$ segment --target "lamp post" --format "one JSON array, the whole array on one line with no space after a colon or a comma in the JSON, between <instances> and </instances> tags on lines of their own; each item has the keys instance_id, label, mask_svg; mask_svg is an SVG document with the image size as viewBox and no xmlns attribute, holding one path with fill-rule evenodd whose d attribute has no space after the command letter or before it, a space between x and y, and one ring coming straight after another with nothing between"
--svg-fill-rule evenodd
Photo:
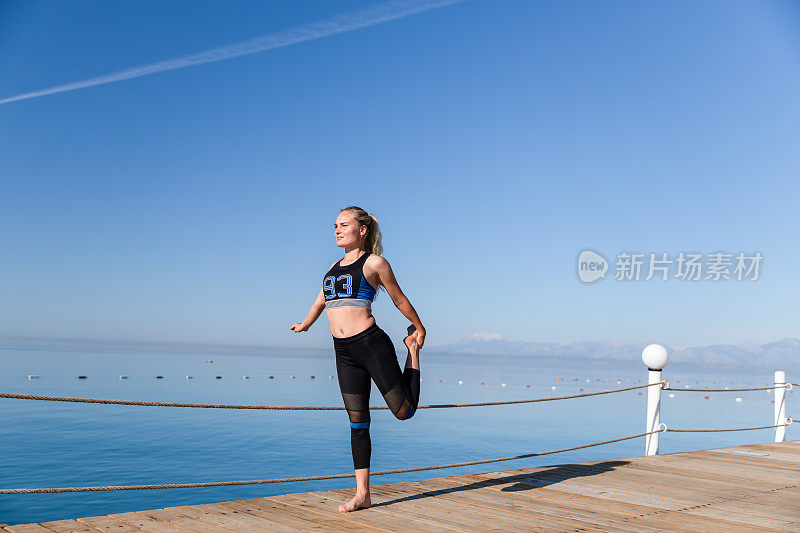
<instances>
[{"instance_id":1,"label":"lamp post","mask_svg":"<svg viewBox=\"0 0 800 533\"><path fill-rule=\"evenodd\" d=\"M658 431L660 424L660 409L661 393L662 387L652 385L661 382L662 378L661 370L665 367L668 361L668 353L664 346L657 344L650 344L643 349L642 356L642 360L649 370L648 383L653 386L648 386L646 425L646 432ZM646 455L650 456L658 454L659 442L659 437L660 433L652 433L646 436Z\"/></svg>"}]
</instances>

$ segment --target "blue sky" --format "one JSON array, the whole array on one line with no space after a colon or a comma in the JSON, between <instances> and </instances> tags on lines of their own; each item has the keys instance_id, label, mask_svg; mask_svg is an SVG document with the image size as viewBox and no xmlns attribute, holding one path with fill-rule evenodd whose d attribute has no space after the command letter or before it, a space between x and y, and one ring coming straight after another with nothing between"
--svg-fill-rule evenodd
<instances>
[{"instance_id":1,"label":"blue sky","mask_svg":"<svg viewBox=\"0 0 800 533\"><path fill-rule=\"evenodd\" d=\"M330 263L342 255L331 234L338 208L358 204L376 215L383 226L385 255L428 329L429 345L446 344L483 331L509 339L547 341L614 340L682 345L774 340L798 334L797 240L800 148L800 8L796 2L545 2L472 0L366 28L256 54L48 96L0 104L0 335L330 347L330 333L324 316L303 336L287 330L306 315ZM0 8L0 99L239 42L328 19L379 2L58 2L4 3ZM576 255L588 247L612 259L619 252L760 252L764 257L758 282L617 282L611 277L587 286L576 277ZM373 306L378 323L396 338L408 324L383 292Z\"/></svg>"}]
</instances>

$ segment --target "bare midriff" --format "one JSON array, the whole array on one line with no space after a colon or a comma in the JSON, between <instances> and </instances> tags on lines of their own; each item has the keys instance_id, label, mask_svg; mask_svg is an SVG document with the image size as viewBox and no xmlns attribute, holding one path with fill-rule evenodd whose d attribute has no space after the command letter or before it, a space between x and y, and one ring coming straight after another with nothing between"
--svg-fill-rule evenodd
<instances>
[{"instance_id":1,"label":"bare midriff","mask_svg":"<svg viewBox=\"0 0 800 533\"><path fill-rule=\"evenodd\" d=\"M332 335L339 338L353 336L371 327L376 321L369 308L357 307L340 307L326 310L327 315Z\"/></svg>"}]
</instances>

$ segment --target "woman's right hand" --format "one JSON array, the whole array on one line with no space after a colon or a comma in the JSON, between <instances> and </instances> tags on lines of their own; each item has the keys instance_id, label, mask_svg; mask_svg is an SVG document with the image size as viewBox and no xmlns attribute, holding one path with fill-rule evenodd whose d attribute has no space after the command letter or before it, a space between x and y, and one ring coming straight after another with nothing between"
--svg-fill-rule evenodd
<instances>
[{"instance_id":1,"label":"woman's right hand","mask_svg":"<svg viewBox=\"0 0 800 533\"><path fill-rule=\"evenodd\" d=\"M301 323L296 323L291 326L290 325L290 330L292 330L299 333L300 332L306 331L309 329L308 326L303 326L303 324Z\"/></svg>"}]
</instances>

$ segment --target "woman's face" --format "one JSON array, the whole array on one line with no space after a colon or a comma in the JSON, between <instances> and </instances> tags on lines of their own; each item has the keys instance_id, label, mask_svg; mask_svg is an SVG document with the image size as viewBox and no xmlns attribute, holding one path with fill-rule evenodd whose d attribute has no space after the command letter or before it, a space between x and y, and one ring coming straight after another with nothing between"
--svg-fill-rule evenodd
<instances>
[{"instance_id":1,"label":"woman's face","mask_svg":"<svg viewBox=\"0 0 800 533\"><path fill-rule=\"evenodd\" d=\"M337 245L340 247L346 247L358 245L362 238L360 229L361 229L352 212L347 210L339 213L334 224L334 233ZM363 234L367 233L364 229Z\"/></svg>"}]
</instances>

